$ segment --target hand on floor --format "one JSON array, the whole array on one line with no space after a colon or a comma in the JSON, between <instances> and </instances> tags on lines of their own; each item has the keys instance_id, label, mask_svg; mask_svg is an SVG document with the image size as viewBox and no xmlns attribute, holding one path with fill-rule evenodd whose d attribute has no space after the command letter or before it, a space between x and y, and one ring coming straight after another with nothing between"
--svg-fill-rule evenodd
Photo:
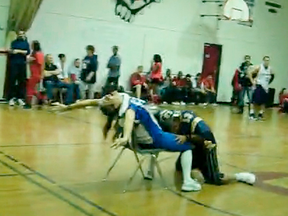
<instances>
[{"instance_id":1,"label":"hand on floor","mask_svg":"<svg viewBox=\"0 0 288 216\"><path fill-rule=\"evenodd\" d=\"M217 144L214 144L210 141L205 140L204 143L205 148L209 150L213 149L216 145Z\"/></svg>"}]
</instances>

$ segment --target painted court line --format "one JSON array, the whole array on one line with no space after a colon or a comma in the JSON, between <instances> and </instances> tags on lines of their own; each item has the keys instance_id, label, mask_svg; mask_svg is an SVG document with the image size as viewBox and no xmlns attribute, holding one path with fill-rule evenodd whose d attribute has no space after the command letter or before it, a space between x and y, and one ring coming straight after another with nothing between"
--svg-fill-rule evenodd
<instances>
[{"instance_id":1,"label":"painted court line","mask_svg":"<svg viewBox=\"0 0 288 216\"><path fill-rule=\"evenodd\" d=\"M22 166L38 176L52 184L55 185L65 191L81 200L86 203L111 216L116 216L118 215L114 213L107 210L101 206L95 203L83 196L79 194L68 188L61 185L57 184L58 183L45 175L33 169L27 165L21 162L12 156L4 153L5 152L0 151L0 153L10 160Z\"/></svg>"}]
</instances>

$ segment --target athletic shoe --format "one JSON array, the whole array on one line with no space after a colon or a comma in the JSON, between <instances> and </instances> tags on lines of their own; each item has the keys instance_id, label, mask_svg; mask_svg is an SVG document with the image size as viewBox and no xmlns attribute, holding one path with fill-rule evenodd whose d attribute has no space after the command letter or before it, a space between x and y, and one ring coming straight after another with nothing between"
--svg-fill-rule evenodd
<instances>
[{"instance_id":1,"label":"athletic shoe","mask_svg":"<svg viewBox=\"0 0 288 216\"><path fill-rule=\"evenodd\" d=\"M258 120L263 120L263 118L264 118L262 113L259 113L258 116Z\"/></svg>"},{"instance_id":2,"label":"athletic shoe","mask_svg":"<svg viewBox=\"0 0 288 216\"><path fill-rule=\"evenodd\" d=\"M181 107L182 106L185 106L187 104L184 102L180 102Z\"/></svg>"},{"instance_id":3,"label":"athletic shoe","mask_svg":"<svg viewBox=\"0 0 288 216\"><path fill-rule=\"evenodd\" d=\"M249 115L249 119L252 120L257 120L254 113L250 113Z\"/></svg>"},{"instance_id":4,"label":"athletic shoe","mask_svg":"<svg viewBox=\"0 0 288 216\"><path fill-rule=\"evenodd\" d=\"M201 184L200 184L196 181L192 179L188 182L184 182L182 185L181 190L184 192L199 191L200 191L202 187L201 188Z\"/></svg>"},{"instance_id":5,"label":"athletic shoe","mask_svg":"<svg viewBox=\"0 0 288 216\"><path fill-rule=\"evenodd\" d=\"M26 104L22 107L25 109L31 109L33 107L29 104Z\"/></svg>"},{"instance_id":6,"label":"athletic shoe","mask_svg":"<svg viewBox=\"0 0 288 216\"><path fill-rule=\"evenodd\" d=\"M237 181L245 183L252 185L254 184L256 180L256 176L255 175L251 173L247 173L243 172L244 173L239 173L235 174L236 178Z\"/></svg>"},{"instance_id":7,"label":"athletic shoe","mask_svg":"<svg viewBox=\"0 0 288 216\"><path fill-rule=\"evenodd\" d=\"M11 100L10 98L9 105L10 106L14 106L15 104L15 99L13 97Z\"/></svg>"},{"instance_id":8,"label":"athletic shoe","mask_svg":"<svg viewBox=\"0 0 288 216\"><path fill-rule=\"evenodd\" d=\"M25 104L25 103L22 99L18 99L17 102L19 106L24 106Z\"/></svg>"},{"instance_id":9,"label":"athletic shoe","mask_svg":"<svg viewBox=\"0 0 288 216\"><path fill-rule=\"evenodd\" d=\"M172 102L172 105L178 105L176 106L180 105L180 102Z\"/></svg>"}]
</instances>

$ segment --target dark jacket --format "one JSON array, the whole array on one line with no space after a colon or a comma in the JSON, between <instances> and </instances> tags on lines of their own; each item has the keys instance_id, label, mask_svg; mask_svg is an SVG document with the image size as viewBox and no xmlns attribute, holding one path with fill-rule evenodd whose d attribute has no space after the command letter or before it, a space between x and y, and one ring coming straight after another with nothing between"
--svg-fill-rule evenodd
<instances>
[{"instance_id":1,"label":"dark jacket","mask_svg":"<svg viewBox=\"0 0 288 216\"><path fill-rule=\"evenodd\" d=\"M96 82L96 74L98 67L98 56L96 55L92 55L94 56L87 56L83 59L82 66L82 71L80 77L83 82L90 84L92 84ZM90 73L91 72L95 72L92 78L87 83L86 78Z\"/></svg>"},{"instance_id":2,"label":"dark jacket","mask_svg":"<svg viewBox=\"0 0 288 216\"><path fill-rule=\"evenodd\" d=\"M12 64L26 64L26 56L30 54L30 48L29 43L25 40L15 39L17 40L12 41L11 46L12 51L14 49L24 50L28 52L27 53L26 55L20 54L11 54L10 56L10 60Z\"/></svg>"}]
</instances>

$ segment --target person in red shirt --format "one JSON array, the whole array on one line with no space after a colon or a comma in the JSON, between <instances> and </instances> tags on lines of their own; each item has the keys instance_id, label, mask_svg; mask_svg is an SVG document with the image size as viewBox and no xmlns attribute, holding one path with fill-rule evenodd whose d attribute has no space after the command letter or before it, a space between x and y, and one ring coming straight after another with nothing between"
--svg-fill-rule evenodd
<instances>
[{"instance_id":1,"label":"person in red shirt","mask_svg":"<svg viewBox=\"0 0 288 216\"><path fill-rule=\"evenodd\" d=\"M40 41L36 41L36 40L32 42L31 47L33 51L29 57L28 56L28 60L30 63L30 69L31 75L27 82L26 95L26 104L24 108L31 108L31 104L32 98L33 96L37 96L39 105L40 104L42 104L44 97L40 92L38 94L36 88L43 78L44 74L43 75L45 62L43 53L41 50L41 46L39 42Z\"/></svg>"},{"instance_id":2,"label":"person in red shirt","mask_svg":"<svg viewBox=\"0 0 288 216\"><path fill-rule=\"evenodd\" d=\"M216 102L216 92L215 90L213 77L211 75L207 76L207 77L203 79L202 84L203 82L204 89L207 94L207 102L213 104L217 103Z\"/></svg>"},{"instance_id":3,"label":"person in red shirt","mask_svg":"<svg viewBox=\"0 0 288 216\"><path fill-rule=\"evenodd\" d=\"M152 99L156 91L158 86L163 82L162 67L162 59L160 55L159 54L155 54L153 58L153 60L151 65L151 69L150 80L151 78L150 93Z\"/></svg>"},{"instance_id":4,"label":"person in red shirt","mask_svg":"<svg viewBox=\"0 0 288 216\"><path fill-rule=\"evenodd\" d=\"M137 71L132 74L130 79L131 83L131 88L134 93L136 93L136 97L139 98L141 98L141 93L147 92L148 88L148 84L147 86L145 75L144 77L141 73L143 73L143 66L138 66L137 69Z\"/></svg>"},{"instance_id":5,"label":"person in red shirt","mask_svg":"<svg viewBox=\"0 0 288 216\"><path fill-rule=\"evenodd\" d=\"M280 91L279 95L280 111L280 112L287 113L288 113L288 90L287 92L286 88L284 88Z\"/></svg>"}]
</instances>

